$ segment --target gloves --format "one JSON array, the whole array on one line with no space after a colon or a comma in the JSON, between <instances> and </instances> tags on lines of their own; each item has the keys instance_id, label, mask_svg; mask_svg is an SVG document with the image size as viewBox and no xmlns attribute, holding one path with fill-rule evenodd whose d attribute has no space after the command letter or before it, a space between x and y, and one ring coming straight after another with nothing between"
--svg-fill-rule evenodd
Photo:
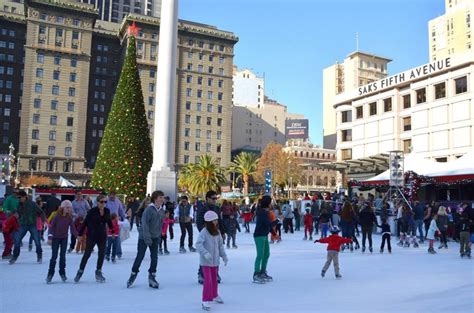
<instances>
[{"instance_id":1,"label":"gloves","mask_svg":"<svg viewBox=\"0 0 474 313\"><path fill-rule=\"evenodd\" d=\"M205 255L204 253L204 257L207 261L211 262L209 261L212 261L212 257L210 253L206 253Z\"/></svg>"}]
</instances>

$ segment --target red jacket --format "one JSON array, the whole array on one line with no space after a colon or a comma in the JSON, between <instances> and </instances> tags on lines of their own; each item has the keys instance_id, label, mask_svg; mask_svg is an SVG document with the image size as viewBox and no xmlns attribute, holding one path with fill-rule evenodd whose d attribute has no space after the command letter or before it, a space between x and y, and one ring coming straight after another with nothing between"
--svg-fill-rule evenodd
<instances>
[{"instance_id":1,"label":"red jacket","mask_svg":"<svg viewBox=\"0 0 474 313\"><path fill-rule=\"evenodd\" d=\"M2 229L3 233L10 234L19 229L19 225L18 220L14 215L12 215L3 223L3 227Z\"/></svg>"},{"instance_id":2,"label":"red jacket","mask_svg":"<svg viewBox=\"0 0 474 313\"><path fill-rule=\"evenodd\" d=\"M111 229L108 228L107 233L108 231L108 236L118 235L120 232L120 226L118 222L118 220L117 218L113 220L112 221L113 228Z\"/></svg>"},{"instance_id":3,"label":"red jacket","mask_svg":"<svg viewBox=\"0 0 474 313\"><path fill-rule=\"evenodd\" d=\"M313 224L313 218L311 214L309 213L304 215L304 226L309 227L311 227Z\"/></svg>"},{"instance_id":4,"label":"red jacket","mask_svg":"<svg viewBox=\"0 0 474 313\"><path fill-rule=\"evenodd\" d=\"M250 222L252 220L253 214L254 213L249 212L245 212L241 214L241 215L245 222Z\"/></svg>"},{"instance_id":5,"label":"red jacket","mask_svg":"<svg viewBox=\"0 0 474 313\"><path fill-rule=\"evenodd\" d=\"M343 244L347 243L351 243L352 241L351 239L340 237L340 236L336 234L332 234L331 236L318 240L319 243L328 243L328 245L327 250L340 251L340 246Z\"/></svg>"}]
</instances>

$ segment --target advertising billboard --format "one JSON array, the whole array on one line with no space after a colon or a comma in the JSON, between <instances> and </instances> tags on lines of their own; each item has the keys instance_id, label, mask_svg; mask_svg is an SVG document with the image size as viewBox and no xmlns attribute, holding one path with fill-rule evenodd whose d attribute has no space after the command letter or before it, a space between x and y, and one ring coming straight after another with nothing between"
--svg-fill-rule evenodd
<instances>
[{"instance_id":1,"label":"advertising billboard","mask_svg":"<svg viewBox=\"0 0 474 313\"><path fill-rule=\"evenodd\" d=\"M285 125L285 133L286 139L307 139L308 137L309 120L307 119L289 119L291 120L286 120Z\"/></svg>"}]
</instances>

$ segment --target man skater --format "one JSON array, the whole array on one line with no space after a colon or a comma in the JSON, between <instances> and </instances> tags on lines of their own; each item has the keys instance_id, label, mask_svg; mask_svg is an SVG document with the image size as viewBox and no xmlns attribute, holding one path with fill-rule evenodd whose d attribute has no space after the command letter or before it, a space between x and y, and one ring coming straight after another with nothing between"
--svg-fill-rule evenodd
<instances>
[{"instance_id":1,"label":"man skater","mask_svg":"<svg viewBox=\"0 0 474 313\"><path fill-rule=\"evenodd\" d=\"M149 287L157 289L159 288L159 284L156 280L156 271L158 259L158 247L161 236L162 226L165 216L164 193L161 191L154 191L151 196L151 202L148 207L144 210L141 221L141 225L139 229L139 237L137 247L137 253L136 258L132 267L132 272L128 281L127 282L127 288L132 286L138 274L141 263L145 255L147 248L149 248L151 261L150 260L149 275Z\"/></svg>"},{"instance_id":2,"label":"man skater","mask_svg":"<svg viewBox=\"0 0 474 313\"><path fill-rule=\"evenodd\" d=\"M184 247L184 243L187 232L188 234L188 247L190 252L194 252L197 250L193 246L193 229L192 222L194 215L194 210L193 205L189 204L187 196L182 196L179 203L174 212L174 216L178 219L181 231L180 244L180 253L186 253L186 249Z\"/></svg>"}]
</instances>

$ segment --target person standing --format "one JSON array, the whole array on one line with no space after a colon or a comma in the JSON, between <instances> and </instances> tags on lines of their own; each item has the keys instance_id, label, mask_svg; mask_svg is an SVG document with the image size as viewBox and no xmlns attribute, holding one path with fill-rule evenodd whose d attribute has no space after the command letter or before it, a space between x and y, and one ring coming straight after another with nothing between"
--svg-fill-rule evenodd
<instances>
[{"instance_id":1,"label":"person standing","mask_svg":"<svg viewBox=\"0 0 474 313\"><path fill-rule=\"evenodd\" d=\"M438 210L437 217L437 225L441 234L440 239L440 245L438 249L444 248L443 247L447 249L448 248L447 243L447 237L448 219L448 215L446 209L446 207L442 206L440 206Z\"/></svg>"},{"instance_id":2,"label":"person standing","mask_svg":"<svg viewBox=\"0 0 474 313\"><path fill-rule=\"evenodd\" d=\"M177 219L179 223L181 231L180 244L180 253L186 253L186 248L185 250L184 245L185 239L187 233L188 239L188 248L190 252L196 252L196 250L193 246L193 227L192 223L194 216L194 208L188 201L188 196L182 196L178 205L175 210L174 215Z\"/></svg>"},{"instance_id":3,"label":"person standing","mask_svg":"<svg viewBox=\"0 0 474 313\"><path fill-rule=\"evenodd\" d=\"M66 200L61 203L57 213L52 220L49 228L48 229L48 242L52 247L52 255L50 260L48 274L47 273L46 283L51 283L54 274L58 252L60 253L59 268L59 273L62 281L66 282L67 279L65 270L66 266L66 254L68 235L68 229L77 237L77 233L72 216L72 203L68 200Z\"/></svg>"},{"instance_id":4,"label":"person standing","mask_svg":"<svg viewBox=\"0 0 474 313\"><path fill-rule=\"evenodd\" d=\"M219 230L223 240L225 240L225 230L221 215L221 210L216 204L218 197L216 192L211 190L206 193L206 202L204 206L198 206L196 213L196 225L199 232L205 227L204 215L208 211L214 211L218 216L218 224ZM198 281L201 285L203 283L203 279L201 267L199 267L198 274ZM218 282L220 282L220 278L218 273Z\"/></svg>"},{"instance_id":5,"label":"person standing","mask_svg":"<svg viewBox=\"0 0 474 313\"><path fill-rule=\"evenodd\" d=\"M162 226L165 215L166 208L164 204L164 193L158 190L153 192L151 196L150 203L144 211L142 216L141 225L139 229L139 237L137 247L137 254L132 269L131 275L127 282L127 288L130 288L133 284L137 276L147 248L150 250L150 266L148 271L149 273L149 287L157 289L159 288L159 284L156 280L156 274L158 258L158 247L162 232Z\"/></svg>"},{"instance_id":6,"label":"person standing","mask_svg":"<svg viewBox=\"0 0 474 313\"><path fill-rule=\"evenodd\" d=\"M117 194L113 191L109 193L109 194L106 207L109 211L111 215L112 214L115 213L122 221L126 219L125 211L125 207L124 205L116 195ZM120 259L122 255L121 241L119 236L116 240L117 253L117 257Z\"/></svg>"},{"instance_id":7,"label":"person standing","mask_svg":"<svg viewBox=\"0 0 474 313\"><path fill-rule=\"evenodd\" d=\"M283 209L284 223L283 221L284 229L285 233L289 233L287 232L290 231L290 233L294 233L293 222L294 214L292 209L289 203L287 203L283 205Z\"/></svg>"},{"instance_id":8,"label":"person standing","mask_svg":"<svg viewBox=\"0 0 474 313\"><path fill-rule=\"evenodd\" d=\"M371 254L373 252L372 243L372 234L374 226L376 222L376 217L371 206L372 205L368 203L367 205L363 207L359 214L359 219L362 229L362 252L364 253L366 249L366 238L368 239L369 243L369 250Z\"/></svg>"},{"instance_id":9,"label":"person standing","mask_svg":"<svg viewBox=\"0 0 474 313\"><path fill-rule=\"evenodd\" d=\"M318 201L315 199L314 198L311 204L311 213L313 220L314 225L313 230L314 230L314 234L318 234L319 228L319 221L320 211L321 207L326 206L326 202L324 201ZM311 241L312 237L312 235L310 239Z\"/></svg>"},{"instance_id":10,"label":"person standing","mask_svg":"<svg viewBox=\"0 0 474 313\"><path fill-rule=\"evenodd\" d=\"M19 194L20 190L17 188L15 188L12 194L7 197L3 203L3 210L5 213L7 218L11 215L17 211L19 204Z\"/></svg>"},{"instance_id":11,"label":"person standing","mask_svg":"<svg viewBox=\"0 0 474 313\"><path fill-rule=\"evenodd\" d=\"M433 207L431 203L425 205L423 223L424 221L425 231L425 239L427 239L426 237L429 229L430 227L432 217L432 213L434 213Z\"/></svg>"},{"instance_id":12,"label":"person standing","mask_svg":"<svg viewBox=\"0 0 474 313\"><path fill-rule=\"evenodd\" d=\"M96 281L100 283L105 283L105 278L102 273L102 268L104 260L107 240L107 227L113 230L113 226L109 211L106 207L107 200L105 195L99 195L97 198L97 207L92 208L87 214L83 223L83 227L78 232L78 239L81 240L81 237L87 228L86 248L82 258L79 269L74 280L77 284L80 281L89 258L95 245L98 245L98 259L95 273ZM117 236L120 234L116 233L113 235Z\"/></svg>"},{"instance_id":13,"label":"person standing","mask_svg":"<svg viewBox=\"0 0 474 313\"><path fill-rule=\"evenodd\" d=\"M140 224L140 220L137 215L138 210L140 206L140 203L137 198L129 197L129 199L127 205L127 212L130 211L130 232L133 228L134 220L136 223L137 228L138 228Z\"/></svg>"},{"instance_id":14,"label":"person standing","mask_svg":"<svg viewBox=\"0 0 474 313\"><path fill-rule=\"evenodd\" d=\"M266 271L270 254L270 247L268 239L268 235L276 224L277 220L272 222L270 218L271 203L272 201L271 197L266 195L261 198L260 207L257 208L256 217L256 225L253 236L256 246L257 255L256 255L253 278L253 282L262 284L266 282L273 281L272 277L268 275Z\"/></svg>"},{"instance_id":15,"label":"person standing","mask_svg":"<svg viewBox=\"0 0 474 313\"><path fill-rule=\"evenodd\" d=\"M330 231L331 232L331 236L314 241L314 243L328 243L327 252L327 260L321 272L321 275L324 279L325 274L332 262L333 262L334 266L335 275L336 279L341 279L342 275L340 274L339 261L338 257L341 245L351 243L352 240L348 238L343 238L338 235L340 229L336 226L333 226Z\"/></svg>"},{"instance_id":16,"label":"person standing","mask_svg":"<svg viewBox=\"0 0 474 313\"><path fill-rule=\"evenodd\" d=\"M202 299L202 308L207 311L210 310L210 303L213 301L217 303L223 304L223 300L218 294L218 281L217 277L220 257L224 260L225 267L228 263L228 259L224 248L223 241L218 229L218 216L214 211L210 210L204 214L205 227L199 234L196 246L200 256L200 266L202 269L204 279Z\"/></svg>"},{"instance_id":17,"label":"person standing","mask_svg":"<svg viewBox=\"0 0 474 313\"><path fill-rule=\"evenodd\" d=\"M420 238L420 242L423 243L424 235L423 231L424 217L424 208L422 204L418 201L415 201L414 210L414 217L415 225L418 230ZM416 230L415 231L415 236L416 234Z\"/></svg>"},{"instance_id":18,"label":"person standing","mask_svg":"<svg viewBox=\"0 0 474 313\"><path fill-rule=\"evenodd\" d=\"M76 191L75 195L75 199L76 200L72 201L72 206L73 210L72 215L74 220L78 219L78 218L83 220L91 209L91 207L87 201L82 197L82 195L81 191ZM67 252L70 253L73 251L76 245L76 238L72 232L71 235L71 240L69 248Z\"/></svg>"},{"instance_id":19,"label":"person standing","mask_svg":"<svg viewBox=\"0 0 474 313\"><path fill-rule=\"evenodd\" d=\"M166 211L170 212L169 213L169 218L174 221L174 215L175 207L175 203L171 201L169 196L166 196L165 199L165 203ZM174 231L173 227L174 223L173 221L171 224L170 222L168 229L169 229L170 239L171 240L175 239L174 238Z\"/></svg>"},{"instance_id":20,"label":"person standing","mask_svg":"<svg viewBox=\"0 0 474 313\"><path fill-rule=\"evenodd\" d=\"M18 208L19 222L20 227L18 232L15 237L15 241L14 246L13 255L9 262L14 265L20 254L20 249L21 241L28 231L32 237L34 241L36 246L37 262L42 264L42 251L39 234L37 228L37 218L39 215L44 224L45 216L43 211L39 208L37 204L29 199L27 193L23 190L18 192L19 198L19 204Z\"/></svg>"}]
</instances>

